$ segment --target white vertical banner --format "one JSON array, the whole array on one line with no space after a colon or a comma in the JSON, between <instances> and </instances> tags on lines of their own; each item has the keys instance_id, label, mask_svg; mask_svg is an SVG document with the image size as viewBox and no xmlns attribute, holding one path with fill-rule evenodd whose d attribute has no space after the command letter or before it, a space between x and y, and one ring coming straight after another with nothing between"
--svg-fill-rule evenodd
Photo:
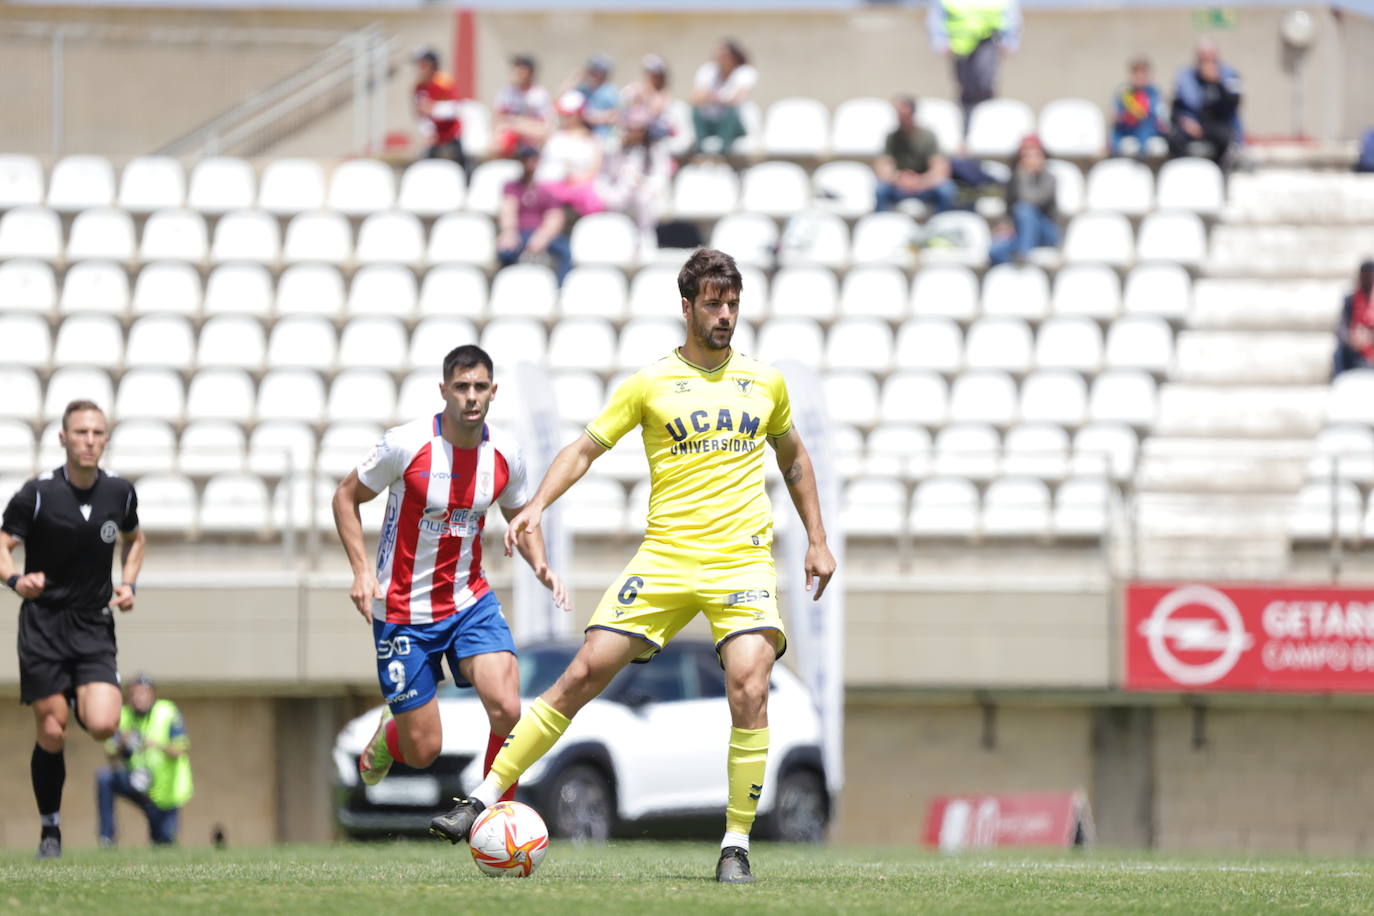
<instances>
[{"instance_id":1,"label":"white vertical banner","mask_svg":"<svg viewBox=\"0 0 1374 916\"><path fill-rule=\"evenodd\" d=\"M554 398L551 378L542 365L522 361L515 366L518 407L516 411L518 440L525 457L530 498L534 495L552 461L563 444L560 440L561 421ZM513 603L517 632L522 643L566 636L572 633L570 615L555 606L551 594L538 580L530 568L517 555L514 559L513 582ZM549 565L566 583L572 566L572 546L567 530L561 522L560 504L556 503L543 512L541 524Z\"/></svg>"},{"instance_id":2,"label":"white vertical banner","mask_svg":"<svg viewBox=\"0 0 1374 916\"><path fill-rule=\"evenodd\" d=\"M815 473L822 518L826 526L829 547L837 563L836 572L819 602L805 588L804 562L808 544L806 533L791 505L775 506L775 511L793 514L781 536L783 561L780 579L784 586L790 643L797 656L797 668L811 692L821 722L823 761L832 798L843 785L844 681L844 572L845 534L839 523L840 480L830 446L831 425L816 371L791 360L778 364L785 377L790 398L793 423L809 453Z\"/></svg>"}]
</instances>

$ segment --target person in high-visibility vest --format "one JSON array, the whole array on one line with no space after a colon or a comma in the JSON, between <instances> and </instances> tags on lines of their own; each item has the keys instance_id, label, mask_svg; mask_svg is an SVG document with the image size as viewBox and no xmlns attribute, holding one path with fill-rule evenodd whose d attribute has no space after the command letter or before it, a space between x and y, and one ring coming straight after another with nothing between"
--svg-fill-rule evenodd
<instances>
[{"instance_id":1,"label":"person in high-visibility vest","mask_svg":"<svg viewBox=\"0 0 1374 916\"><path fill-rule=\"evenodd\" d=\"M129 799L142 809L149 822L150 841L157 846L175 843L181 809L193 794L189 740L181 712L171 700L157 699L153 679L142 673L130 685L128 702L122 709L118 732L105 746L111 762L96 775L100 846L114 846L116 831L114 804L116 795Z\"/></svg>"},{"instance_id":2,"label":"person in high-visibility vest","mask_svg":"<svg viewBox=\"0 0 1374 916\"><path fill-rule=\"evenodd\" d=\"M955 79L958 84L966 131L972 109L979 103L994 97L1001 57L1016 50L1021 32L1021 14L1018 0L928 0L927 23L932 49L953 59Z\"/></svg>"}]
</instances>

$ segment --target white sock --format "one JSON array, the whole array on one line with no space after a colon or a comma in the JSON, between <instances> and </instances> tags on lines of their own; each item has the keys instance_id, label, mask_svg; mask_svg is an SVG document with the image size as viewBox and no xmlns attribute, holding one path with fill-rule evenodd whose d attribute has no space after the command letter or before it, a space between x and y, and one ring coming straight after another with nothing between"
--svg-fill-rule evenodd
<instances>
[{"instance_id":1,"label":"white sock","mask_svg":"<svg viewBox=\"0 0 1374 916\"><path fill-rule=\"evenodd\" d=\"M55 813L44 815L40 815L40 823L42 827L60 827L60 813L54 812Z\"/></svg>"},{"instance_id":2,"label":"white sock","mask_svg":"<svg viewBox=\"0 0 1374 916\"><path fill-rule=\"evenodd\" d=\"M489 774L480 786L469 795L470 799L481 802L484 807L489 807L497 801L505 791L493 773Z\"/></svg>"},{"instance_id":3,"label":"white sock","mask_svg":"<svg viewBox=\"0 0 1374 916\"><path fill-rule=\"evenodd\" d=\"M747 834L726 832L721 843L722 850L728 847L735 846L742 848L745 852L749 852L749 835Z\"/></svg>"}]
</instances>

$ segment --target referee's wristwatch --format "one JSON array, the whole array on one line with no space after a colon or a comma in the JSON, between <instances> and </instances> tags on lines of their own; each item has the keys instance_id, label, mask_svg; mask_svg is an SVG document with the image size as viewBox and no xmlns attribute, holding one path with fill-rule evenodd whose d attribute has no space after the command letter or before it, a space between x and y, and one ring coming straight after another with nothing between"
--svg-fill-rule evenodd
<instances>
[{"instance_id":1,"label":"referee's wristwatch","mask_svg":"<svg viewBox=\"0 0 1374 916\"><path fill-rule=\"evenodd\" d=\"M132 594L136 595L137 591L136 584L137 583L133 582L126 581L121 583L121 587L125 586L129 587Z\"/></svg>"},{"instance_id":2,"label":"referee's wristwatch","mask_svg":"<svg viewBox=\"0 0 1374 916\"><path fill-rule=\"evenodd\" d=\"M21 577L19 574L13 574L6 579L6 584L11 590L15 590L17 593L17 583Z\"/></svg>"}]
</instances>

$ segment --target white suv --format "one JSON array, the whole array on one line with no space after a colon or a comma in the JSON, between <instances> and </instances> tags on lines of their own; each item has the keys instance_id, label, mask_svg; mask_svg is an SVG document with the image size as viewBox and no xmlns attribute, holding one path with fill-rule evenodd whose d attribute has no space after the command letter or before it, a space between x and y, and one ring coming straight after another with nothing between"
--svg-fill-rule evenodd
<instances>
[{"instance_id":1,"label":"white suv","mask_svg":"<svg viewBox=\"0 0 1374 916\"><path fill-rule=\"evenodd\" d=\"M726 762L730 723L722 673L711 643L683 638L670 644L650 665L629 665L597 699L586 705L554 748L523 775L517 796L541 812L554 836L601 841L613 835L676 834L720 830L726 798ZM397 763L382 784L366 788L357 777L357 757L376 728L380 706L348 723L333 748L337 774L337 820L351 836L424 832L429 818L478 784L490 726L475 694L448 685L439 693L444 739L441 755L430 768L418 771ZM774 668L769 703L770 745L768 770L755 835L794 842L822 841L832 809L820 752L820 725L808 691L792 673L780 665ZM529 646L520 650L521 694L527 699L541 694L565 668L578 645L558 643Z\"/></svg>"}]
</instances>

